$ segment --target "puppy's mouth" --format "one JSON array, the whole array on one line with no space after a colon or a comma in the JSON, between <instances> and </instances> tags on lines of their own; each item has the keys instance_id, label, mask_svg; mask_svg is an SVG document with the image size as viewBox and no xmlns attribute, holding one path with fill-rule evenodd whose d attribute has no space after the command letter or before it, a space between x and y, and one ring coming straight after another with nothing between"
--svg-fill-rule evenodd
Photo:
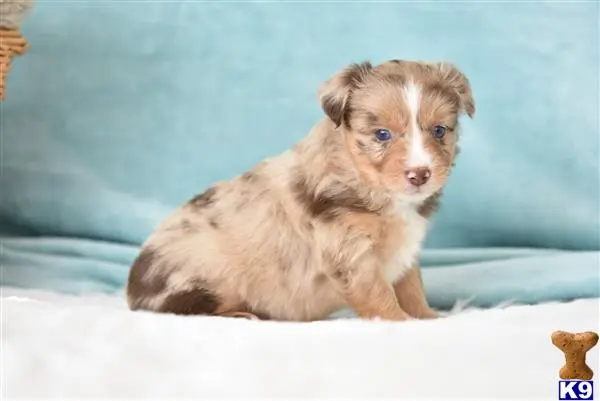
<instances>
[{"instance_id":1,"label":"puppy's mouth","mask_svg":"<svg viewBox=\"0 0 600 401\"><path fill-rule=\"evenodd\" d=\"M404 191L406 195L414 195L423 194L425 191L426 193L426 188L425 188L422 186L416 187L418 186L407 185L407 186Z\"/></svg>"},{"instance_id":2,"label":"puppy's mouth","mask_svg":"<svg viewBox=\"0 0 600 401\"><path fill-rule=\"evenodd\" d=\"M421 201L427 198L433 194L436 190L433 185L428 183L421 186L416 186L408 184L404 186L400 192L400 197L406 199L410 201Z\"/></svg>"},{"instance_id":3,"label":"puppy's mouth","mask_svg":"<svg viewBox=\"0 0 600 401\"><path fill-rule=\"evenodd\" d=\"M431 196L439 190L440 186L439 179L432 177L427 182L416 185L405 178L396 177L389 187L388 187L397 199L411 203L420 202Z\"/></svg>"}]
</instances>

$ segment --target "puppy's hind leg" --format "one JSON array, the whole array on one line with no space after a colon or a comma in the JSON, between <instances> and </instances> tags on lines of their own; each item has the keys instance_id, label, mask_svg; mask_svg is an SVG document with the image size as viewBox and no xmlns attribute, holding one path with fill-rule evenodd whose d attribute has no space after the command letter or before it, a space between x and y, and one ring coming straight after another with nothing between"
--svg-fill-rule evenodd
<instances>
[{"instance_id":1,"label":"puppy's hind leg","mask_svg":"<svg viewBox=\"0 0 600 401\"><path fill-rule=\"evenodd\" d=\"M158 308L159 312L181 315L213 315L220 307L221 301L218 295L211 291L205 286L196 285L192 288L182 290L178 290L168 294Z\"/></svg>"},{"instance_id":2,"label":"puppy's hind leg","mask_svg":"<svg viewBox=\"0 0 600 401\"><path fill-rule=\"evenodd\" d=\"M234 310L225 307L225 301L218 295L207 289L208 286L198 286L191 289L174 292L168 295L163 302L160 308L160 312L182 315L211 315L224 317L243 318L250 320L266 320L266 318L240 308L240 310Z\"/></svg>"}]
</instances>

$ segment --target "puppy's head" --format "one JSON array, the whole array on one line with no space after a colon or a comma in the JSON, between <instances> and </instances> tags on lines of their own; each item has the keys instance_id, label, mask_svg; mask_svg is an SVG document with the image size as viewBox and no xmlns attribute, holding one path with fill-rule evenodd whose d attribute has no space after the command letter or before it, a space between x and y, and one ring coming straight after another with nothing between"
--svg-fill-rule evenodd
<instances>
[{"instance_id":1,"label":"puppy's head","mask_svg":"<svg viewBox=\"0 0 600 401\"><path fill-rule=\"evenodd\" d=\"M333 76L320 88L319 96L323 110L345 137L347 149L360 172L374 184L383 188L406 200L423 200L439 190L447 180L457 152L458 119L462 112L473 118L475 107L469 82L465 75L452 65L443 63L428 63L393 60L374 67L368 62L352 65Z\"/></svg>"}]
</instances>

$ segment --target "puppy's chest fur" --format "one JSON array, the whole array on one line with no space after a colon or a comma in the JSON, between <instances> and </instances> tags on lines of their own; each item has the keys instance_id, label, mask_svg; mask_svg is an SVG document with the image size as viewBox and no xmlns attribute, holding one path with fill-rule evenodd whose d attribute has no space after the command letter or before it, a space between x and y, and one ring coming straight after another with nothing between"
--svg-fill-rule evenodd
<instances>
[{"instance_id":1,"label":"puppy's chest fur","mask_svg":"<svg viewBox=\"0 0 600 401\"><path fill-rule=\"evenodd\" d=\"M414 207L402 204L398 204L388 213L381 216L373 214L369 215L351 214L345 216L345 222L350 228L350 232L358 232L362 238L368 238L366 242L358 241L348 241L340 251L349 254L357 254L363 248L365 252L370 253L378 260L385 278L390 283L397 281L406 271L415 265L427 230L428 221L425 217L421 216Z\"/></svg>"},{"instance_id":2,"label":"puppy's chest fur","mask_svg":"<svg viewBox=\"0 0 600 401\"><path fill-rule=\"evenodd\" d=\"M386 264L384 262L384 274L388 282L392 283L402 276L406 271L414 266L417 261L420 250L427 231L428 220L419 214L415 208L404 205L398 205L394 213L393 223L396 234L389 239L387 245L390 256Z\"/></svg>"}]
</instances>

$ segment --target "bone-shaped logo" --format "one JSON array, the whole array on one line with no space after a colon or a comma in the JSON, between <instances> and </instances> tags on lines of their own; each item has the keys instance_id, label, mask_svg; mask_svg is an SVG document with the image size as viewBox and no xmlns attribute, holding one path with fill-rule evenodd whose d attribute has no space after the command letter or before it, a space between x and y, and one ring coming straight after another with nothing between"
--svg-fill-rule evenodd
<instances>
[{"instance_id":1,"label":"bone-shaped logo","mask_svg":"<svg viewBox=\"0 0 600 401\"><path fill-rule=\"evenodd\" d=\"M599 339L598 333L593 332L571 333L563 331L555 331L551 337L552 343L564 353L565 357L565 365L559 370L559 377L564 380L591 380L594 373L590 367L586 363L586 353L596 345Z\"/></svg>"}]
</instances>

